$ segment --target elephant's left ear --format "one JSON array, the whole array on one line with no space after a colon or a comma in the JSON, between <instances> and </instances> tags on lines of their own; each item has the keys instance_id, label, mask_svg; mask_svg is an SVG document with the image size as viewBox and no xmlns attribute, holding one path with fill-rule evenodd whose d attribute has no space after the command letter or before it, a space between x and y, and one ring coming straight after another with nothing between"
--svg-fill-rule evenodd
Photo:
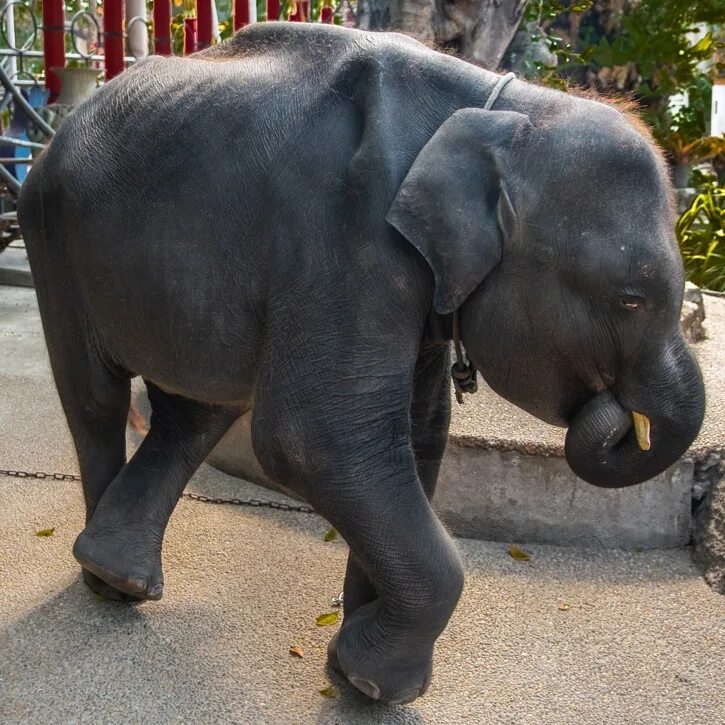
<instances>
[{"instance_id":1,"label":"elephant's left ear","mask_svg":"<svg viewBox=\"0 0 725 725\"><path fill-rule=\"evenodd\" d=\"M519 113L468 108L458 111L445 121L419 153L403 182L386 218L426 259L434 274L435 282L434 309L442 315L457 309L501 259L503 240L498 220L500 202L509 203L503 190L506 181L501 170L510 166L513 160L509 156L520 135L531 127L528 117Z\"/></svg>"}]
</instances>

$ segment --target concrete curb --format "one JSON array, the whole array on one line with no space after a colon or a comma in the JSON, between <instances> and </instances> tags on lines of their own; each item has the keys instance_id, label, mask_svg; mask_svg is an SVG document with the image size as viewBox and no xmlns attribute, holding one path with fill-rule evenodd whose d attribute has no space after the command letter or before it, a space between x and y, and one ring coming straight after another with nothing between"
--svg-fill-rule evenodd
<instances>
[{"instance_id":1,"label":"concrete curb","mask_svg":"<svg viewBox=\"0 0 725 725\"><path fill-rule=\"evenodd\" d=\"M643 484L625 489L599 489L578 479L570 470L564 459L555 455L529 455L517 451L459 445L450 441L442 463L434 507L451 533L461 537L496 541L619 548L675 548L687 545L690 539L693 463L685 458L656 478ZM252 452L250 435L251 417L248 413L237 421L207 460L213 466L229 474L295 496L266 477Z\"/></svg>"},{"instance_id":2,"label":"concrete curb","mask_svg":"<svg viewBox=\"0 0 725 725\"><path fill-rule=\"evenodd\" d=\"M32 275L28 263L25 249L22 247L14 246L18 243L11 243L0 255L0 284L14 286L33 287Z\"/></svg>"}]
</instances>

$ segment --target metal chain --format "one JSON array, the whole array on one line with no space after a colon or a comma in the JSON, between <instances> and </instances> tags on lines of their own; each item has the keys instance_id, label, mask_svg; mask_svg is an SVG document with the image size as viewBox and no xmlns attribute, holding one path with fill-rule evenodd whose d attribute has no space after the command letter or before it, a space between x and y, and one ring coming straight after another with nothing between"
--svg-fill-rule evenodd
<instances>
[{"instance_id":1,"label":"metal chain","mask_svg":"<svg viewBox=\"0 0 725 725\"><path fill-rule=\"evenodd\" d=\"M292 505L282 502L270 500L227 498L214 497L190 492L184 492L182 497L195 501L214 504L227 504L239 506L258 507L264 507L276 510L308 514L315 514L314 509L306 505L301 504L297 505Z\"/></svg>"},{"instance_id":2,"label":"metal chain","mask_svg":"<svg viewBox=\"0 0 725 725\"><path fill-rule=\"evenodd\" d=\"M81 481L81 477L75 474L51 473L39 471L37 472L32 472L4 469L0 469L0 476L6 476L20 478L43 479L50 479L62 481Z\"/></svg>"},{"instance_id":3,"label":"metal chain","mask_svg":"<svg viewBox=\"0 0 725 725\"><path fill-rule=\"evenodd\" d=\"M276 510L306 514L315 514L314 509L304 504L294 505L271 500L227 498L214 497L190 492L184 492L181 497L194 501L205 503L253 507L262 507ZM81 476L75 474L53 473L39 471L33 472L8 469L0 469L0 476L35 479L49 479L61 481L69 481L82 482Z\"/></svg>"}]
</instances>

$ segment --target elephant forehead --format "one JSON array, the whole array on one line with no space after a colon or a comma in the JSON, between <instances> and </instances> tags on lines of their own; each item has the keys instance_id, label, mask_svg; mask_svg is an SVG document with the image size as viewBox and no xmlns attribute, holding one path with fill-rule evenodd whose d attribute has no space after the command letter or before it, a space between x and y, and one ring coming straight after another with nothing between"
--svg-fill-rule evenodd
<instances>
[{"instance_id":1,"label":"elephant forehead","mask_svg":"<svg viewBox=\"0 0 725 725\"><path fill-rule=\"evenodd\" d=\"M617 110L594 103L588 103L584 108L563 116L550 126L539 131L538 141L530 150L534 157L526 170L528 174L537 174L540 185L559 198L566 198L584 205L631 205L639 203L668 203L669 187L666 167L656 147Z\"/></svg>"}]
</instances>

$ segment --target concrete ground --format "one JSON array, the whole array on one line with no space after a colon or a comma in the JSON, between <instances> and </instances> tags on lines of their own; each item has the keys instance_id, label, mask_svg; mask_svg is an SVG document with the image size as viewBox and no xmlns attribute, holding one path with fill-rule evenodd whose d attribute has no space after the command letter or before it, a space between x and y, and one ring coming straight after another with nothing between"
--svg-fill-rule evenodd
<instances>
[{"instance_id":1,"label":"concrete ground","mask_svg":"<svg viewBox=\"0 0 725 725\"><path fill-rule=\"evenodd\" d=\"M709 590L694 569L687 551L635 552L529 546L530 562L514 561L503 544L459 540L468 579L463 598L437 648L434 681L426 696L406 707L392 708L372 704L325 670L324 647L337 626L316 627L315 616L328 610L343 578L346 549L342 541L323 542L327 524L316 516L182 501L172 519L165 544L166 595L161 602L131 606L98 600L80 581L70 547L82 524L82 502L77 483L0 479L0 572L0 721L5 722L58 722L413 723L722 723L725 710L725 599ZM206 467L196 484L208 490L203 478L224 476ZM318 691L332 684L338 696L326 699ZM290 646L304 650L303 660L289 655ZM43 539L34 533L52 527L56 534Z\"/></svg>"},{"instance_id":2,"label":"concrete ground","mask_svg":"<svg viewBox=\"0 0 725 725\"><path fill-rule=\"evenodd\" d=\"M331 609L331 598L341 589L346 551L342 541L323 542L327 524L317 516L181 501L171 521L164 549L166 592L162 602L129 606L98 600L81 582L70 550L84 518L79 483L0 477L0 722L50 722L417 723L722 723L725 710L725 599L710 590L693 567L688 550L647 552L527 545L530 562L512 560L505 544L458 540L468 578L462 600L437 648L434 681L426 696L406 707L392 708L372 704L324 669L324 647L337 626L316 627L315 616ZM0 468L77 472L73 451L49 373L32 290L0 287ZM203 466L190 488L213 495L285 499ZM331 683L337 695L327 699L318 692ZM288 653L295 644L305 652L301 660ZM36 531L55 528L51 537L37 537Z\"/></svg>"}]
</instances>

